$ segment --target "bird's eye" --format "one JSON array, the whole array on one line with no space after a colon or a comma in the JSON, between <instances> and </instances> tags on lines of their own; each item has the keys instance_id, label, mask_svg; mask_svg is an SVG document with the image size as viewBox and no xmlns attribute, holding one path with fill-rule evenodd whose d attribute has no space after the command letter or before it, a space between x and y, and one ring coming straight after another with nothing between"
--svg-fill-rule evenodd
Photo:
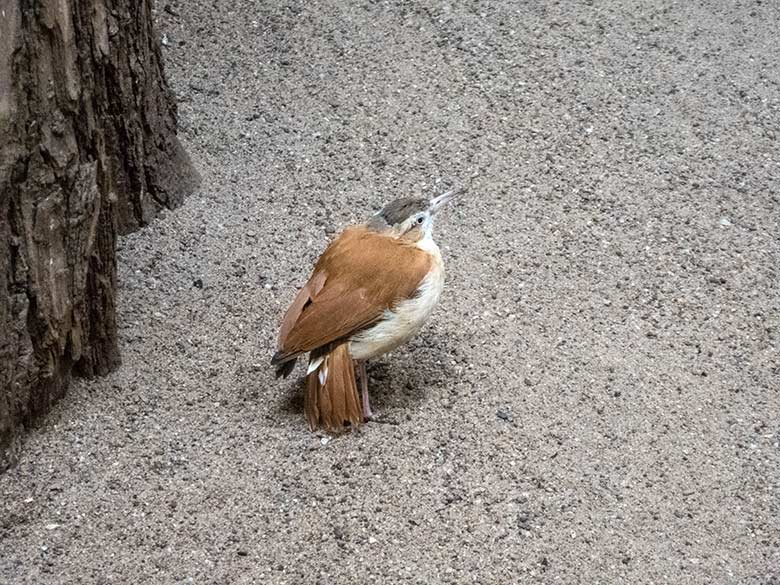
<instances>
[{"instance_id":1,"label":"bird's eye","mask_svg":"<svg viewBox=\"0 0 780 585\"><path fill-rule=\"evenodd\" d=\"M424 222L424 218L425 217L421 216L417 218L416 222L419 226L420 225Z\"/></svg>"}]
</instances>

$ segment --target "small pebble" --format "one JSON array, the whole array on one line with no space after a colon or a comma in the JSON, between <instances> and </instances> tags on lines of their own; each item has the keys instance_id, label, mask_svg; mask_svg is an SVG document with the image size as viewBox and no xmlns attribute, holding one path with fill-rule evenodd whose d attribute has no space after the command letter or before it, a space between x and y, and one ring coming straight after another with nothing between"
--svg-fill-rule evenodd
<instances>
[{"instance_id":1,"label":"small pebble","mask_svg":"<svg viewBox=\"0 0 780 585\"><path fill-rule=\"evenodd\" d=\"M512 422L513 420L513 415L511 411L507 409L498 409L496 412L496 416L500 419L504 420L508 422Z\"/></svg>"}]
</instances>

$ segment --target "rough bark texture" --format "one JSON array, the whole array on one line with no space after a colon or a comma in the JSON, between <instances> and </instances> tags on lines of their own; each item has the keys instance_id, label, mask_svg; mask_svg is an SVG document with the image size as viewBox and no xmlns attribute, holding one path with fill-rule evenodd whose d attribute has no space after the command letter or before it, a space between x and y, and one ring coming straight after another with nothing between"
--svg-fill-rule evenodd
<instances>
[{"instance_id":1,"label":"rough bark texture","mask_svg":"<svg viewBox=\"0 0 780 585\"><path fill-rule=\"evenodd\" d=\"M176 136L176 106L164 78L161 55L152 24L151 0L10 0L0 11L0 471L13 461L14 441L20 430L64 392L71 374L102 375L119 364L116 319L116 236L144 225L162 207L175 207L196 184L197 177Z\"/></svg>"}]
</instances>

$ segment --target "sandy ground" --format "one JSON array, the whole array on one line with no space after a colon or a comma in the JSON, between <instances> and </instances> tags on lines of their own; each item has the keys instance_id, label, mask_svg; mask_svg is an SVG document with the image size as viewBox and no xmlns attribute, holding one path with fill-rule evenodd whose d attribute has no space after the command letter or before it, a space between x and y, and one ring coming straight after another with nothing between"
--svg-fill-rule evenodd
<instances>
[{"instance_id":1,"label":"sandy ground","mask_svg":"<svg viewBox=\"0 0 780 585\"><path fill-rule=\"evenodd\" d=\"M0 583L78 583L487 583L780 584L780 376L778 350L780 291L780 71L777 2L551 2L547 3L485 2L177 2L158 12L170 78L181 100L181 133L203 175L203 187L183 207L123 241L120 259L123 368L105 379L77 382L52 414L27 436L19 465L0 477ZM438 193L472 177L471 192L436 225L449 276L442 303L420 338L369 367L375 405L390 421L328 442L305 427L299 380L276 381L268 364L280 316L331 234L400 195Z\"/></svg>"}]
</instances>

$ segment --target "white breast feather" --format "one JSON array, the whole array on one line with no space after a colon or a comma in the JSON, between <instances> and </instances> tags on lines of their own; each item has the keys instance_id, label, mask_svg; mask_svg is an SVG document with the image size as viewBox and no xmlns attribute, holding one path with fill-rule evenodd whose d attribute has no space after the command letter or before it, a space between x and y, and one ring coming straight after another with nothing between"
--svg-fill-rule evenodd
<instances>
[{"instance_id":1,"label":"white breast feather","mask_svg":"<svg viewBox=\"0 0 780 585\"><path fill-rule=\"evenodd\" d=\"M416 295L412 298L402 301L392 310L386 310L381 320L371 328L356 335L350 342L350 352L353 358L358 360L369 359L388 352L403 344L417 333L433 311L440 297L444 282L444 272L439 249L431 238L425 237L417 245L434 256L434 264L431 270L421 283Z\"/></svg>"}]
</instances>

